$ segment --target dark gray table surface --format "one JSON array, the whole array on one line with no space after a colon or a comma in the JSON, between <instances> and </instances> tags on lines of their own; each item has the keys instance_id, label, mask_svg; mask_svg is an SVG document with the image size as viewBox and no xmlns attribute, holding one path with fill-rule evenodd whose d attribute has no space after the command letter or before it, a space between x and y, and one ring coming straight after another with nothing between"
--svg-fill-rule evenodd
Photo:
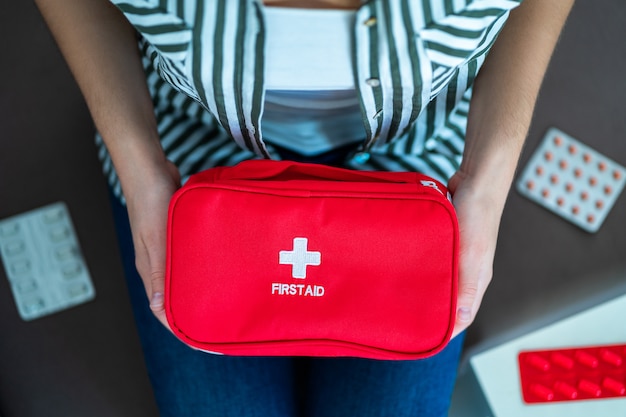
<instances>
[{"instance_id":1,"label":"dark gray table surface","mask_svg":"<svg viewBox=\"0 0 626 417\"><path fill-rule=\"evenodd\" d=\"M18 316L3 269L0 274L0 414L10 417L152 416L156 414L121 273L107 193L93 143L93 128L82 98L42 20L31 2L4 2L0 7L0 39L4 40L0 69L0 219L56 201L67 202L97 291L96 301L31 322L23 322ZM584 232L512 191L504 214L495 265L495 276L477 319L467 335L468 348L549 316L565 306L582 305L596 295L619 290L626 279L626 194L621 196L598 234ZM548 128L554 125L626 166L626 123L624 99L626 95L626 50L623 45L626 34L626 5L620 0L579 0L564 32L545 81L522 160L522 167Z\"/></svg>"}]
</instances>

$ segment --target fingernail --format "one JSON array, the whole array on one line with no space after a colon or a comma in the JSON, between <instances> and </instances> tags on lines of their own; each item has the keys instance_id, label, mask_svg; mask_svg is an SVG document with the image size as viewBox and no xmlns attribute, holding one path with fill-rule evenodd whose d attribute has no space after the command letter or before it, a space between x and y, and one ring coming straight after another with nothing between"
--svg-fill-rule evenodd
<instances>
[{"instance_id":1,"label":"fingernail","mask_svg":"<svg viewBox=\"0 0 626 417\"><path fill-rule=\"evenodd\" d=\"M457 312L457 317L459 321L463 322L467 322L471 320L471 309L466 307L460 307Z\"/></svg>"},{"instance_id":2,"label":"fingernail","mask_svg":"<svg viewBox=\"0 0 626 417\"><path fill-rule=\"evenodd\" d=\"M160 310L163 308L164 300L163 294L159 292L157 292L153 294L150 304L150 308L153 310Z\"/></svg>"}]
</instances>

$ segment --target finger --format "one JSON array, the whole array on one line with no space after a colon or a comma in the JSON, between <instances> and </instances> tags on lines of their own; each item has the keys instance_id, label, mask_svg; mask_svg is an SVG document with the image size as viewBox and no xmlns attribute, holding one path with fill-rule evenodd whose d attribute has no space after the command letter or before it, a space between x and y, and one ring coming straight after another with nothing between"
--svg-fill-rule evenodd
<instances>
[{"instance_id":1,"label":"finger","mask_svg":"<svg viewBox=\"0 0 626 417\"><path fill-rule=\"evenodd\" d=\"M155 316L167 329L171 331L167 318L166 312L165 308L164 297L162 293L157 292L153 294L153 295L150 301L150 308Z\"/></svg>"},{"instance_id":2,"label":"finger","mask_svg":"<svg viewBox=\"0 0 626 417\"><path fill-rule=\"evenodd\" d=\"M164 296L164 274L161 269L157 269L150 272L150 284L151 289L150 302L150 308L155 315L160 314L165 311Z\"/></svg>"},{"instance_id":3,"label":"finger","mask_svg":"<svg viewBox=\"0 0 626 417\"><path fill-rule=\"evenodd\" d=\"M478 289L476 286L468 285L469 286L464 286L459 289L459 296L457 301L457 305L455 321L455 327L453 333L453 337L465 330L474 320L476 314L475 301L477 299Z\"/></svg>"},{"instance_id":4,"label":"finger","mask_svg":"<svg viewBox=\"0 0 626 417\"><path fill-rule=\"evenodd\" d=\"M145 275L149 277L146 283L146 291L149 303L149 306L152 312L159 321L169 330L171 330L168 323L166 314L164 290L164 275L163 270L159 268L151 270L149 266L148 267L149 272Z\"/></svg>"},{"instance_id":5,"label":"finger","mask_svg":"<svg viewBox=\"0 0 626 417\"><path fill-rule=\"evenodd\" d=\"M468 253L463 257L463 261L460 266L459 282L457 298L457 304L455 322L454 336L466 329L474 320L489 282L490 282L492 274L492 262L490 256L485 260L478 261L476 256Z\"/></svg>"},{"instance_id":6,"label":"finger","mask_svg":"<svg viewBox=\"0 0 626 417\"><path fill-rule=\"evenodd\" d=\"M152 312L155 316L163 325L169 329L166 316L164 292L165 277L164 276L164 267L160 267L160 263L154 261L161 258L157 256L149 256L149 251L145 246L141 246L137 249L136 262L137 269L143 281L150 308ZM156 262L157 266L153 266Z\"/></svg>"},{"instance_id":7,"label":"finger","mask_svg":"<svg viewBox=\"0 0 626 417\"><path fill-rule=\"evenodd\" d=\"M150 282L149 305L152 312L156 317L165 327L169 329L166 315L164 289L165 289L165 266L164 264L165 254L148 257L149 266L150 270L149 275Z\"/></svg>"}]
</instances>

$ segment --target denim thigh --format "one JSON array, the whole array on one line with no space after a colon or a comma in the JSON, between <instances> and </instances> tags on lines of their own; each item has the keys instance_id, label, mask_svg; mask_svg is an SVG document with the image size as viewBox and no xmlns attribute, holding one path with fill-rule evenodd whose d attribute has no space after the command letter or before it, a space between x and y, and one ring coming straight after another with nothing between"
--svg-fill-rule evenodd
<instances>
[{"instance_id":1,"label":"denim thigh","mask_svg":"<svg viewBox=\"0 0 626 417\"><path fill-rule=\"evenodd\" d=\"M326 417L341 416L368 417L447 417L457 372L464 334L461 334L451 341L442 352L427 359L404 361L382 361L353 358L311 359L308 372L305 407L307 417L322 416Z\"/></svg>"}]
</instances>

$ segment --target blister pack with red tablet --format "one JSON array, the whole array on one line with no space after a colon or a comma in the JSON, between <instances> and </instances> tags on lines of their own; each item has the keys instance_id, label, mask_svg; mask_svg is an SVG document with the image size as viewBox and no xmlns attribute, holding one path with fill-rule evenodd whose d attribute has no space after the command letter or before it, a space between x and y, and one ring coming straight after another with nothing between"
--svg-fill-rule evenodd
<instances>
[{"instance_id":1,"label":"blister pack with red tablet","mask_svg":"<svg viewBox=\"0 0 626 417\"><path fill-rule=\"evenodd\" d=\"M526 403L541 403L613 398L619 397L626 398L626 344L559 349L527 351L521 352L518 357L521 383L523 398Z\"/></svg>"},{"instance_id":2,"label":"blister pack with red tablet","mask_svg":"<svg viewBox=\"0 0 626 417\"><path fill-rule=\"evenodd\" d=\"M520 193L540 205L581 228L592 233L599 229L624 187L626 180L626 169L616 162L556 128L550 128L522 172L516 184Z\"/></svg>"}]
</instances>

